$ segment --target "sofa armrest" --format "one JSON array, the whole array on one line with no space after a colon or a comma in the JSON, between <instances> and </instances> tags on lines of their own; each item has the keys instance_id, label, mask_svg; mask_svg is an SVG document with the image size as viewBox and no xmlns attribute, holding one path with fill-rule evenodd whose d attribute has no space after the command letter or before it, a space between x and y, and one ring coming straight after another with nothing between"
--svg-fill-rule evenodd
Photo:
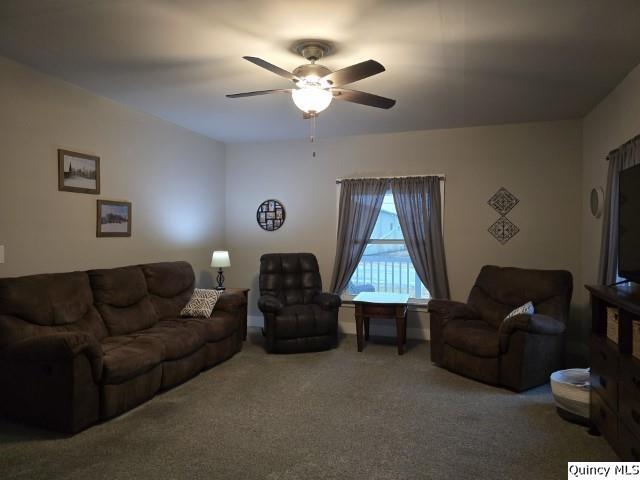
<instances>
[{"instance_id":1,"label":"sofa armrest","mask_svg":"<svg viewBox=\"0 0 640 480\"><path fill-rule=\"evenodd\" d=\"M238 291L234 292L224 291L219 297L215 305L214 310L224 311L230 313L235 313L246 304L246 299L244 294Z\"/></svg>"},{"instance_id":2,"label":"sofa armrest","mask_svg":"<svg viewBox=\"0 0 640 480\"><path fill-rule=\"evenodd\" d=\"M103 354L101 346L92 335L80 332L60 332L41 336L35 336L7 345L0 354L3 359L16 362L53 362L61 360L71 360L81 354L85 354L91 365L92 372L95 382L99 381L102 373L103 361Z\"/></svg>"},{"instance_id":3,"label":"sofa armrest","mask_svg":"<svg viewBox=\"0 0 640 480\"><path fill-rule=\"evenodd\" d=\"M455 301L438 299L431 299L427 306L429 312L447 320L455 318L462 319L477 319L481 316L472 307L464 303Z\"/></svg>"},{"instance_id":4,"label":"sofa armrest","mask_svg":"<svg viewBox=\"0 0 640 480\"><path fill-rule=\"evenodd\" d=\"M313 298L312 302L327 310L337 309L342 303L340 296L330 293L323 292L318 294Z\"/></svg>"},{"instance_id":5,"label":"sofa armrest","mask_svg":"<svg viewBox=\"0 0 640 480\"><path fill-rule=\"evenodd\" d=\"M282 302L276 297L271 295L264 295L259 298L258 302L258 306L262 313L276 313L280 311L284 306Z\"/></svg>"}]
</instances>

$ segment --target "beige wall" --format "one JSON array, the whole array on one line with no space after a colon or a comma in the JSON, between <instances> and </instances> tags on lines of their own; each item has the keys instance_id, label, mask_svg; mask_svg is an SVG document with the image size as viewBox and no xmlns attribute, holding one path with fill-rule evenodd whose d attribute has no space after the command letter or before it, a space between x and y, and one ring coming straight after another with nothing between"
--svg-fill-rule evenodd
<instances>
[{"instance_id":1,"label":"beige wall","mask_svg":"<svg viewBox=\"0 0 640 480\"><path fill-rule=\"evenodd\" d=\"M590 214L589 193L594 186L606 187L607 167L606 157L609 152L640 133L640 66L638 66L591 112L583 120L583 182L581 191L583 231L582 259L583 283L595 283L597 276L601 239L602 218L596 219Z\"/></svg>"},{"instance_id":2,"label":"beige wall","mask_svg":"<svg viewBox=\"0 0 640 480\"><path fill-rule=\"evenodd\" d=\"M446 177L444 232L449 276L453 299L464 300L482 264L512 265L536 268L566 268L580 279L580 240L581 130L580 121L568 121L359 136L323 140L320 122L319 140L315 147L304 141L227 145L226 238L232 261L227 277L229 285L252 287L250 313L259 321L257 282L260 255L266 252L311 251L318 256L325 285L329 283L335 250L337 196L335 181L336 177L444 173ZM522 230L509 242L502 246L486 230L499 216L486 202L502 185L519 198L520 202L508 216ZM257 206L267 198L277 198L284 203L287 213L285 225L277 232L263 232L255 221ZM409 330L415 336L424 336L428 318L422 313L414 313L410 319ZM352 311L345 309L341 315L341 324L346 331L353 331Z\"/></svg>"},{"instance_id":3,"label":"beige wall","mask_svg":"<svg viewBox=\"0 0 640 480\"><path fill-rule=\"evenodd\" d=\"M148 115L140 113L29 69L6 59L0 59L0 244L5 246L5 263L0 265L0 277L176 259L184 259L193 263L202 284L207 284L210 277L209 261L212 249L221 247L224 241L224 145ZM57 191L57 151L62 148L101 156L101 192L99 196ZM96 198L132 201L133 234L131 238L96 238Z\"/></svg>"},{"instance_id":4,"label":"beige wall","mask_svg":"<svg viewBox=\"0 0 640 480\"><path fill-rule=\"evenodd\" d=\"M638 66L595 108L583 119L583 152L582 171L583 178L581 191L582 213L582 278L578 286L580 306L585 320L582 329L588 332L590 327L588 308L588 297L583 285L596 283L597 277L601 240L602 218L596 219L590 213L589 195L592 188L599 186L606 190L607 172L608 165L606 159L607 153L640 133L640 66Z\"/></svg>"},{"instance_id":5,"label":"beige wall","mask_svg":"<svg viewBox=\"0 0 640 480\"><path fill-rule=\"evenodd\" d=\"M211 283L210 250L227 246L231 252L233 266L227 271L228 285L251 286L251 314L257 322L260 316L256 306L258 260L261 253L308 250L318 255L325 284L329 281L335 249L336 177L443 173L447 175L445 201L445 244L453 299L464 299L482 263L545 268L566 268L574 272L576 306L571 327L575 350L583 349L588 326L587 298L582 285L596 281L601 223L589 214L588 193L593 186L606 184L606 153L640 132L640 66L635 70L583 120L359 136L323 140L321 123L316 146L303 141L224 145L148 115L130 109L0 57L0 219L0 245L5 245L5 263L0 265L0 276L104 267L168 259L186 259L195 266L202 286ZM64 148L101 156L102 192L100 196L57 192L57 148ZM124 239L95 238L96 198L132 201L133 205L133 237ZM498 216L485 202L502 185L519 197L521 203L508 215L522 231L503 247L485 231ZM287 207L287 221L282 229L271 234L260 230L255 221L255 210L262 199L279 198ZM422 312L411 313L410 334L425 337L428 317ZM340 322L347 331L353 331L352 311L345 307Z\"/></svg>"}]
</instances>

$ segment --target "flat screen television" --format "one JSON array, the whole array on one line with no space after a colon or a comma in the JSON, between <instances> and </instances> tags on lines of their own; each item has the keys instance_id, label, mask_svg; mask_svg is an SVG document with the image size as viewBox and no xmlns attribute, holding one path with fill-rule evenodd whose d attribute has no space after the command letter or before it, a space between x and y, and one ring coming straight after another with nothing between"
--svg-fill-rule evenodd
<instances>
[{"instance_id":1,"label":"flat screen television","mask_svg":"<svg viewBox=\"0 0 640 480\"><path fill-rule=\"evenodd\" d=\"M619 178L619 189L618 260L618 272L619 276L630 281L640 283L640 164L622 171Z\"/></svg>"}]
</instances>

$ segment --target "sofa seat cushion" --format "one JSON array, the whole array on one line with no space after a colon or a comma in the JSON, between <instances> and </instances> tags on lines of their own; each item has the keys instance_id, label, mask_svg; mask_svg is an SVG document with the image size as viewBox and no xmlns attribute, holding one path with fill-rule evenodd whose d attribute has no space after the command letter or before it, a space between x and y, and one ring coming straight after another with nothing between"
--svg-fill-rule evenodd
<instances>
[{"instance_id":1,"label":"sofa seat cushion","mask_svg":"<svg viewBox=\"0 0 640 480\"><path fill-rule=\"evenodd\" d=\"M280 339L286 339L327 335L331 335L336 331L337 323L336 316L330 311L322 309L319 305L313 304L305 305L293 305L285 307L276 315L276 336Z\"/></svg>"},{"instance_id":2,"label":"sofa seat cushion","mask_svg":"<svg viewBox=\"0 0 640 480\"><path fill-rule=\"evenodd\" d=\"M182 358L191 354L203 346L206 341L206 334L204 326L196 324L186 324L176 319L166 319L159 322L153 327L134 334L140 338L153 338L159 340L164 345L164 360L174 360Z\"/></svg>"},{"instance_id":3,"label":"sofa seat cushion","mask_svg":"<svg viewBox=\"0 0 640 480\"><path fill-rule=\"evenodd\" d=\"M106 337L101 343L104 356L104 362L102 384L117 384L136 377L149 371L161 363L164 357L164 346L161 340L150 336L125 335L127 336L120 336Z\"/></svg>"},{"instance_id":4,"label":"sofa seat cushion","mask_svg":"<svg viewBox=\"0 0 640 480\"><path fill-rule=\"evenodd\" d=\"M228 338L239 329L239 323L236 315L226 312L218 311L214 311L211 317L207 318L180 318L179 321L186 325L195 327L204 330L205 340L208 342L216 342Z\"/></svg>"},{"instance_id":5,"label":"sofa seat cushion","mask_svg":"<svg viewBox=\"0 0 640 480\"><path fill-rule=\"evenodd\" d=\"M455 319L447 322L444 327L443 334L443 338L445 343L459 350L481 357L499 357L499 337L498 330L482 320L471 320Z\"/></svg>"}]
</instances>

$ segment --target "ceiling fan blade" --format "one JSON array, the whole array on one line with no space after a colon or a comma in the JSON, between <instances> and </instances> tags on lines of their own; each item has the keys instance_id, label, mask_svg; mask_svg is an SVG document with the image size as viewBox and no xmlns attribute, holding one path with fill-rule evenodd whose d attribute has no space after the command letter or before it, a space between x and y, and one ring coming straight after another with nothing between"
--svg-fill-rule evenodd
<instances>
[{"instance_id":1,"label":"ceiling fan blade","mask_svg":"<svg viewBox=\"0 0 640 480\"><path fill-rule=\"evenodd\" d=\"M372 76L385 71L384 66L374 60L368 60L336 71L322 78L334 86L340 86L355 82L362 79Z\"/></svg>"},{"instance_id":2,"label":"ceiling fan blade","mask_svg":"<svg viewBox=\"0 0 640 480\"><path fill-rule=\"evenodd\" d=\"M395 100L372 94L360 91L340 88L331 88L332 92L335 99L343 100L368 106L386 109L389 109L396 104Z\"/></svg>"},{"instance_id":3,"label":"ceiling fan blade","mask_svg":"<svg viewBox=\"0 0 640 480\"><path fill-rule=\"evenodd\" d=\"M283 69L268 62L257 57L248 56L244 56L243 58L257 65L278 75L294 82L298 82L299 78L295 76L291 73Z\"/></svg>"},{"instance_id":4,"label":"ceiling fan blade","mask_svg":"<svg viewBox=\"0 0 640 480\"><path fill-rule=\"evenodd\" d=\"M227 94L226 97L231 98L236 98L256 96L269 94L274 93L290 93L292 89L271 89L273 90L268 90L248 92L243 93L231 94Z\"/></svg>"}]
</instances>

